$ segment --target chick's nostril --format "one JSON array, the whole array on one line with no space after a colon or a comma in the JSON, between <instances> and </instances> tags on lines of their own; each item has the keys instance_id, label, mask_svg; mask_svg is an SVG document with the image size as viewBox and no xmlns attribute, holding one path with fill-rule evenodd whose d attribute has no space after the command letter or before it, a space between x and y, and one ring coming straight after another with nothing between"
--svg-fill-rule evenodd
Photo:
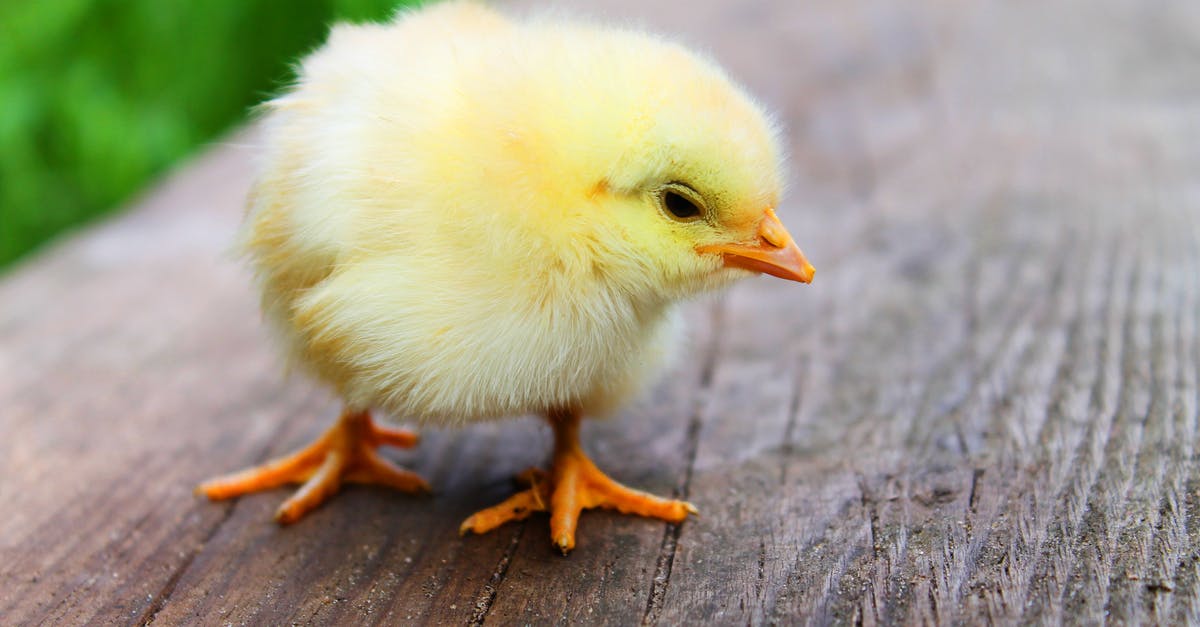
<instances>
[{"instance_id":1,"label":"chick's nostril","mask_svg":"<svg viewBox=\"0 0 1200 627\"><path fill-rule=\"evenodd\" d=\"M786 246L789 240L788 233L774 224L768 223L763 224L759 234L763 243L775 248L782 248Z\"/></svg>"},{"instance_id":2,"label":"chick's nostril","mask_svg":"<svg viewBox=\"0 0 1200 627\"><path fill-rule=\"evenodd\" d=\"M790 236L772 209L767 209L759 226L758 233L759 237L762 242L770 247L778 249L784 248L789 245L791 240Z\"/></svg>"}]
</instances>

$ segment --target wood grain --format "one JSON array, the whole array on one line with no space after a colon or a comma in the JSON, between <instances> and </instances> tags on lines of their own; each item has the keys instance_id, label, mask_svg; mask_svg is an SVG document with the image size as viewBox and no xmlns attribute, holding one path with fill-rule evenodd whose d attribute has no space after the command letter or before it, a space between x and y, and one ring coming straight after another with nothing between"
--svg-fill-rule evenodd
<instances>
[{"instance_id":1,"label":"wood grain","mask_svg":"<svg viewBox=\"0 0 1200 627\"><path fill-rule=\"evenodd\" d=\"M552 553L544 516L479 537L457 537L462 517L509 494L511 474L544 460L550 434L531 418L426 434L419 448L392 456L430 478L438 493L425 500L354 486L296 526L280 529L269 519L282 491L212 505L190 495L197 480L299 447L336 415L336 401L306 381L281 379L243 268L225 255L248 182L255 135L245 131L182 169L119 216L63 239L0 280L0 624L384 623L811 624L975 623L1191 624L1200 622L1200 476L1196 464L1200 347L1200 149L1200 5L1154 1L972 2L696 2L686 5L613 0L575 10L648 23L708 49L779 114L787 129L794 179L782 216L819 270L806 289L763 278L691 307L694 343L685 363L643 403L585 427L585 446L617 480L695 501L703 515L678 527L596 511L583 515L577 550L566 559Z\"/></svg>"}]
</instances>

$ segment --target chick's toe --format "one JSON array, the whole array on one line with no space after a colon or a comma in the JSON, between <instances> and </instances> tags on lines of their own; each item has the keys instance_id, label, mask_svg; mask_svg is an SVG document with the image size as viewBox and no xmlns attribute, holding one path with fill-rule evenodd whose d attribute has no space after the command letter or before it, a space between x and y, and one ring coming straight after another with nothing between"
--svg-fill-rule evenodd
<instances>
[{"instance_id":1,"label":"chick's toe","mask_svg":"<svg viewBox=\"0 0 1200 627\"><path fill-rule=\"evenodd\" d=\"M698 510L689 502L661 498L620 484L599 470L583 451L579 443L579 415L571 413L553 414L550 421L555 433L555 446L552 469L547 473L532 468L518 475L518 482L529 487L494 506L477 512L462 523L460 533L485 533L508 522L522 520L537 512L545 511L550 513L551 542L565 554L574 548L578 519L583 510L600 507L678 524Z\"/></svg>"},{"instance_id":2,"label":"chick's toe","mask_svg":"<svg viewBox=\"0 0 1200 627\"><path fill-rule=\"evenodd\" d=\"M274 517L282 524L294 523L338 491L343 481L387 486L407 493L426 493L430 491L429 485L417 474L398 467L379 456L375 450L380 444L408 448L417 445L418 436L411 431L378 426L372 420L369 413L345 410L334 425L319 438L304 449L255 467L209 480L199 485L196 492L214 500L221 500L293 483L302 483L301 488L279 507Z\"/></svg>"}]
</instances>

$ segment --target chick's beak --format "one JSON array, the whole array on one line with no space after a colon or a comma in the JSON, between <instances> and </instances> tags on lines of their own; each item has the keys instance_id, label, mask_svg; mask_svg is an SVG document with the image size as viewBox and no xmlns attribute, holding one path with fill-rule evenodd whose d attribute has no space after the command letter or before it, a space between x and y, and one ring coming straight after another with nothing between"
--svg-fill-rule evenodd
<instances>
[{"instance_id":1,"label":"chick's beak","mask_svg":"<svg viewBox=\"0 0 1200 627\"><path fill-rule=\"evenodd\" d=\"M697 248L697 252L721 254L726 267L735 267L755 272L764 273L784 279L808 283L812 281L815 270L795 243L776 215L773 209L768 208L758 230L758 241L752 244L720 244L701 246Z\"/></svg>"}]
</instances>

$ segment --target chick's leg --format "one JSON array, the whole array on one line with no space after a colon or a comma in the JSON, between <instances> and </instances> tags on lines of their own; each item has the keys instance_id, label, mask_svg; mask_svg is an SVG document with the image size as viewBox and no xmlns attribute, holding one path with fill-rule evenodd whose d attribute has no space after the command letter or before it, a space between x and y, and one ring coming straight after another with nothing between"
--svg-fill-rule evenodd
<instances>
[{"instance_id":1,"label":"chick's leg","mask_svg":"<svg viewBox=\"0 0 1200 627\"><path fill-rule=\"evenodd\" d=\"M680 523L691 513L697 513L696 508L688 502L661 498L619 484L600 471L586 455L579 444L579 415L573 412L553 413L549 418L555 437L553 462L549 474L536 470L527 471L518 478L529 487L500 504L476 513L461 524L460 533L485 533L507 522L525 519L534 512L549 511L552 542L565 554L575 546L575 532L581 510L599 507L614 509L620 512L661 519L673 523Z\"/></svg>"},{"instance_id":2,"label":"chick's leg","mask_svg":"<svg viewBox=\"0 0 1200 627\"><path fill-rule=\"evenodd\" d=\"M213 500L226 499L291 483L301 483L301 488L279 507L274 517L282 524L293 523L338 491L343 481L381 485L412 493L429 492L429 486L420 476L396 466L379 456L375 449L382 444L408 448L416 445L419 436L410 431L377 426L372 420L369 412L344 410L335 425L307 447L290 455L270 461L259 466L206 481L197 488L197 492Z\"/></svg>"}]
</instances>

